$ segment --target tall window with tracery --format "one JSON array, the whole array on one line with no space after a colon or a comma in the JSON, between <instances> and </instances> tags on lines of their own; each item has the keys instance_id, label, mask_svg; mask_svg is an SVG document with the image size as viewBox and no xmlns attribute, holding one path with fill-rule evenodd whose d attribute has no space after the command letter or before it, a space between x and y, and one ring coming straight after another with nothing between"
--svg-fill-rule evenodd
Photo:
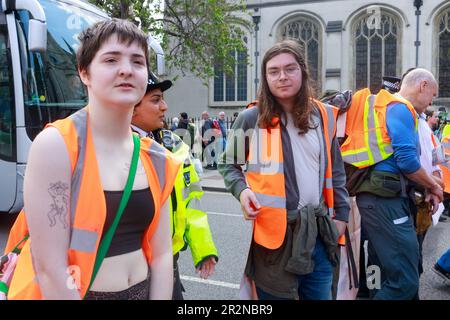
<instances>
[{"instance_id":1,"label":"tall window with tracery","mask_svg":"<svg viewBox=\"0 0 450 320\"><path fill-rule=\"evenodd\" d=\"M296 39L303 47L311 78L314 80L316 89L320 92L321 86L321 68L320 64L321 38L321 29L318 23L305 17L306 18L301 18L291 22L286 23L281 29L281 35L282 39Z\"/></svg>"},{"instance_id":2,"label":"tall window with tracery","mask_svg":"<svg viewBox=\"0 0 450 320\"><path fill-rule=\"evenodd\" d=\"M368 14L359 19L353 24L354 52L354 70L355 88L358 89L369 87L373 93L380 91L383 76L399 76L400 68L400 24L395 16L385 12L381 11L378 19L374 20Z\"/></svg>"},{"instance_id":3,"label":"tall window with tracery","mask_svg":"<svg viewBox=\"0 0 450 320\"><path fill-rule=\"evenodd\" d=\"M235 63L232 67L233 73L228 74L224 71L221 63L217 62L214 67L214 94L213 96L214 102L225 102L248 101L248 95L247 56L247 50L244 51L233 51L229 53L234 59ZM243 38L245 44L248 44L248 37Z\"/></svg>"},{"instance_id":4,"label":"tall window with tracery","mask_svg":"<svg viewBox=\"0 0 450 320\"><path fill-rule=\"evenodd\" d=\"M438 69L439 83L439 97L450 97L450 8L449 8L441 14L438 18L438 22L439 30L438 34L439 48Z\"/></svg>"}]
</instances>

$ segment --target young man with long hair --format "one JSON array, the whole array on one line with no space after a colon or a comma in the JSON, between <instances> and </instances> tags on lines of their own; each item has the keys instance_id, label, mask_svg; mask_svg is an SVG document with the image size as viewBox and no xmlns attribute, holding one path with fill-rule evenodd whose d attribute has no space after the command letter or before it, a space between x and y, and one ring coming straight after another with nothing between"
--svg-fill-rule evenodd
<instances>
[{"instance_id":1,"label":"young man with long hair","mask_svg":"<svg viewBox=\"0 0 450 320\"><path fill-rule=\"evenodd\" d=\"M230 133L227 148L221 159L218 171L224 176L226 188L240 201L245 219L253 221L254 225L252 242L244 275L254 282L258 299L287 299L320 300L331 299L333 266L337 263L338 238L344 234L350 208L345 183L345 172L335 132L336 108L321 103L313 98L309 73L302 47L295 41L285 40L276 44L266 52L262 64L261 86L259 90L258 101L254 106L240 113ZM240 167L247 162L246 178Z\"/></svg>"}]
</instances>

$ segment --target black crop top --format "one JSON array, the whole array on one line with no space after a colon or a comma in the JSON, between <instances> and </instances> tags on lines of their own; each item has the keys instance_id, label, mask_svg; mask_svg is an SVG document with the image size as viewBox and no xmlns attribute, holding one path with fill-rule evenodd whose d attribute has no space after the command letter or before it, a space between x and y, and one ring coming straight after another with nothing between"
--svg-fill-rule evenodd
<instances>
[{"instance_id":1,"label":"black crop top","mask_svg":"<svg viewBox=\"0 0 450 320\"><path fill-rule=\"evenodd\" d=\"M154 206L153 197L150 191L150 187L142 190L133 190L128 201L112 239L109 249L105 257L111 257L139 250L142 246L142 242L145 231L148 227L153 219L155 210ZM106 218L102 234L102 239L110 227L116 215L122 197L123 191L104 191L106 203Z\"/></svg>"}]
</instances>

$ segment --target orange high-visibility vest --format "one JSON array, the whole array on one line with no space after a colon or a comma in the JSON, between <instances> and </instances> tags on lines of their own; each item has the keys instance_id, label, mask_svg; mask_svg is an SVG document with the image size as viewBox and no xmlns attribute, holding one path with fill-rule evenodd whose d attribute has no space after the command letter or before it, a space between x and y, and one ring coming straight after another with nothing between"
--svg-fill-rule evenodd
<instances>
[{"instance_id":1,"label":"orange high-visibility vest","mask_svg":"<svg viewBox=\"0 0 450 320\"><path fill-rule=\"evenodd\" d=\"M264 129L257 127L252 138L252 142L250 146L246 178L251 190L254 192L261 206L260 211L254 223L254 230L253 234L255 242L269 249L276 249L280 247L284 241L287 224L285 181L283 163L283 155L280 124L278 118L274 118L272 123L276 123L275 127L268 129ZM336 131L336 122L338 109L331 106L324 106L320 101L314 100L320 111L324 133L326 147L327 163L323 193L325 202L328 208L330 216L334 217L334 200L332 178L332 168L331 143ZM338 242L342 243L343 238Z\"/></svg>"},{"instance_id":2,"label":"orange high-visibility vest","mask_svg":"<svg viewBox=\"0 0 450 320\"><path fill-rule=\"evenodd\" d=\"M418 129L418 120L414 109L410 102L400 97L390 94L387 90L382 90L376 95L372 95L369 89L368 88L355 92L352 98L352 102L351 106L347 112L346 124L346 128L345 132L347 137L341 147L341 151L344 162L351 164L359 168L364 168L373 165L386 159L393 154L393 150L390 138L387 131L386 120L386 116L387 106L393 103L401 103L407 106L415 122L415 128Z\"/></svg>"},{"instance_id":3,"label":"orange high-visibility vest","mask_svg":"<svg viewBox=\"0 0 450 320\"><path fill-rule=\"evenodd\" d=\"M450 193L450 163L446 162L438 165L441 168L443 176L444 184L444 192L446 193ZM443 138L441 142L444 149L445 158L450 158L450 133Z\"/></svg>"},{"instance_id":4,"label":"orange high-visibility vest","mask_svg":"<svg viewBox=\"0 0 450 320\"><path fill-rule=\"evenodd\" d=\"M77 272L75 282L80 284L79 290L80 296L84 297L90 283L97 251L101 238L106 215L106 206L104 194L98 169L90 126L88 119L88 106L67 118L47 125L56 128L61 134L64 139L68 152L72 168L70 213L71 219L71 235L68 253L68 266ZM150 241L158 224L160 213L160 209L170 194L180 165L165 148L148 138L142 138L139 156L147 175L150 191L153 195L155 212L151 223L145 232L142 243L142 248L148 262L150 264L152 256ZM42 299L41 293L32 262L32 256L30 250L30 238L23 245L9 290L8 299ZM25 213L22 209L11 230L5 252L9 252L28 232Z\"/></svg>"},{"instance_id":5,"label":"orange high-visibility vest","mask_svg":"<svg viewBox=\"0 0 450 320\"><path fill-rule=\"evenodd\" d=\"M432 132L431 134L431 140L435 149L436 148L438 147L438 143L437 142L434 134Z\"/></svg>"}]
</instances>

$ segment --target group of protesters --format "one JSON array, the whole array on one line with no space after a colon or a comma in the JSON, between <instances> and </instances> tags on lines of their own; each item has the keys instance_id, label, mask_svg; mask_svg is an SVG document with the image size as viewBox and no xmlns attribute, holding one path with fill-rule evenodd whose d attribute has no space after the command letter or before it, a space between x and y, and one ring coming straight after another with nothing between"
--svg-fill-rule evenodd
<instances>
[{"instance_id":1,"label":"group of protesters","mask_svg":"<svg viewBox=\"0 0 450 320\"><path fill-rule=\"evenodd\" d=\"M334 298L333 285L339 281L340 251L352 245L348 223L351 215L361 215L362 239L367 240L369 264L379 266L381 283L369 293L372 299L418 299L422 243L450 183L446 183L446 151L450 136L444 136L441 144L422 117L438 92L437 82L429 71L419 68L410 71L393 87L389 85L375 94L366 89L355 92L338 108L340 93L321 101L314 98L308 64L301 46L297 41L283 40L266 51L261 66L261 83L257 99L235 118L231 130L222 132L223 112L216 122L204 111L201 141L204 151L212 144L220 147L205 157L208 169L218 168L228 190L240 202L244 218L253 222L253 234L246 264L241 289L249 299L278 299L327 300ZM88 105L67 118L51 123L35 138L30 151L24 185L24 207L11 230L5 252L14 271L7 282L7 299L121 299L126 300L183 299L178 263L179 252L189 246L195 267L201 278L212 276L219 258L206 215L200 205L203 193L194 154L195 144L176 134L182 128L191 136L188 115L183 112L174 132L164 128L165 112L169 109L163 94L173 85L170 80L161 81L149 70L147 36L133 24L116 18L94 24L79 35L80 44L77 54L78 70L89 96ZM447 251L433 268L444 277L450 278L450 259ZM338 117L345 118L345 128L339 128Z\"/></svg>"}]
</instances>

